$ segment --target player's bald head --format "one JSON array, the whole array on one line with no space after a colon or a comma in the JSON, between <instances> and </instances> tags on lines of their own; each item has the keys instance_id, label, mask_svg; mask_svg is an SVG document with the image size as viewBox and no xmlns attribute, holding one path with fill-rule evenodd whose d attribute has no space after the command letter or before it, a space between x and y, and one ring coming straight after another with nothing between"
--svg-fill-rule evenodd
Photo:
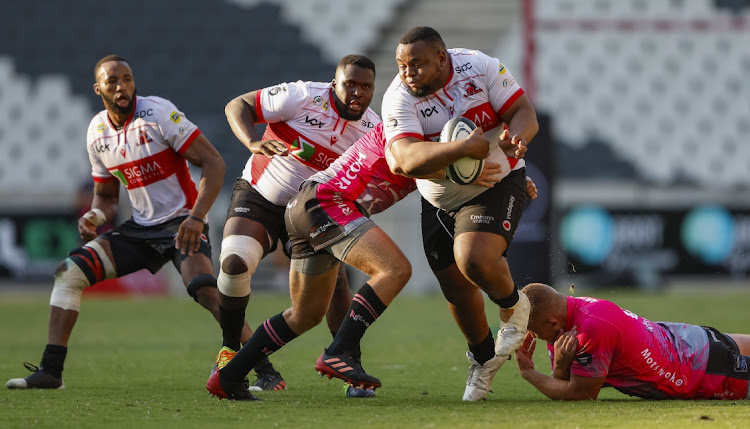
<instances>
[{"instance_id":1,"label":"player's bald head","mask_svg":"<svg viewBox=\"0 0 750 429\"><path fill-rule=\"evenodd\" d=\"M529 329L534 330L534 327L539 325L539 323L549 317L567 316L567 299L553 288L545 284L539 283L532 283L525 286L521 291L528 297L531 304L529 322Z\"/></svg>"}]
</instances>

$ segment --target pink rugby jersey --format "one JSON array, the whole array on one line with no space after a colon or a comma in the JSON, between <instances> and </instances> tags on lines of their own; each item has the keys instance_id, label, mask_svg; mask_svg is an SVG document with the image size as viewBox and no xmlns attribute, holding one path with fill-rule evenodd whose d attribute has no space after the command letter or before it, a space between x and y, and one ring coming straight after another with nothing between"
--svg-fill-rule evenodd
<instances>
[{"instance_id":1,"label":"pink rugby jersey","mask_svg":"<svg viewBox=\"0 0 750 429\"><path fill-rule=\"evenodd\" d=\"M706 331L698 326L680 323L652 322L618 306L609 301L583 297L579 298L567 297L568 302L567 331L577 325L579 347L571 368L571 373L583 377L606 377L606 384L626 394L651 399L743 399L747 396L748 381L705 374L709 353L709 345ZM548 344L549 356L554 359L553 344Z\"/></svg>"},{"instance_id":2,"label":"pink rugby jersey","mask_svg":"<svg viewBox=\"0 0 750 429\"><path fill-rule=\"evenodd\" d=\"M451 76L445 85L432 94L424 97L417 97L408 93L407 88L396 75L385 94L382 105L382 116L386 125L385 133L388 144L401 138L414 137L424 140L438 141L442 129L449 119L460 116L468 118L484 131L490 142L496 142L504 127L500 117L524 92L503 64L479 51L460 49L447 49L452 67ZM456 208L488 189L477 185L458 185L447 179L437 180L417 179L417 185L421 194L434 206L450 210ZM491 148L487 161L502 164L501 178L507 176L511 171L526 166L524 161L506 157L496 143Z\"/></svg>"},{"instance_id":3,"label":"pink rugby jersey","mask_svg":"<svg viewBox=\"0 0 750 429\"><path fill-rule=\"evenodd\" d=\"M133 212L133 220L140 225L149 226L159 224L180 216L188 215L197 197L196 187L190 176L186 161L183 155L201 131L191 122L168 100L154 96L137 96L134 111L121 130L115 129L105 110L95 115L89 126L87 134L87 146L94 182L103 182L119 180L127 190Z\"/></svg>"},{"instance_id":4,"label":"pink rugby jersey","mask_svg":"<svg viewBox=\"0 0 750 429\"><path fill-rule=\"evenodd\" d=\"M281 141L289 150L290 155L268 157L262 154L252 154L241 176L265 198L276 205L285 205L297 192L301 183L315 173L325 169L356 141L374 127L381 120L369 106L360 120L348 121L341 118L334 104L332 83L306 82L299 81L292 83L284 83L258 91L256 101L258 123L268 123L263 139Z\"/></svg>"},{"instance_id":5,"label":"pink rugby jersey","mask_svg":"<svg viewBox=\"0 0 750 429\"><path fill-rule=\"evenodd\" d=\"M342 225L362 216L353 204L354 200L370 215L378 213L392 206L416 189L414 179L391 173L384 156L385 142L383 131L383 123L378 123L375 128L360 139L328 168L314 175L311 179L319 183L316 196L326 210L338 223Z\"/></svg>"}]
</instances>

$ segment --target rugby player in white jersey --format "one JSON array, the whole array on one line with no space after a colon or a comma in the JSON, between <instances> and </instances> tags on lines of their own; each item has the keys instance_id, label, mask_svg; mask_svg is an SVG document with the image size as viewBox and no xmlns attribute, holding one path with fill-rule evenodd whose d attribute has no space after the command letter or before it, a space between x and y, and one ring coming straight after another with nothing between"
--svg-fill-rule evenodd
<instances>
[{"instance_id":1,"label":"rugby player in white jersey","mask_svg":"<svg viewBox=\"0 0 750 429\"><path fill-rule=\"evenodd\" d=\"M428 180L416 180L422 197L422 223L424 251L443 291L455 320L468 341L469 376L463 399L470 401L484 399L490 390L493 377L500 367L519 346L525 335L529 308L528 299L515 288L505 256L526 202L524 156L526 147L538 130L535 110L509 71L496 59L477 51L462 49L447 49L440 35L431 27L417 27L408 31L400 40L396 52L399 73L385 93L382 106L386 137L398 167L394 171L414 177L433 177ZM465 156L477 159L487 158L486 168L497 168L499 183L491 188L473 185L458 185L445 178L442 172L445 167ZM435 143L447 120L461 115L473 121L478 127L467 139L448 143ZM500 307L500 317L503 323L495 343L485 315L482 291Z\"/></svg>"},{"instance_id":2,"label":"rugby player in white jersey","mask_svg":"<svg viewBox=\"0 0 750 429\"><path fill-rule=\"evenodd\" d=\"M231 128L238 140L252 153L240 178L236 181L224 228L218 282L223 345L216 359L216 367L222 368L240 348L240 334L251 289L251 279L261 259L275 249L279 240L285 245L288 239L283 217L285 206L305 179L326 167L381 120L369 106L374 92L375 67L371 60L361 55L347 55L339 61L332 82L298 82L283 83L241 95L228 103L225 112ZM352 297L342 264L327 318L329 329L333 336L339 328ZM265 358L254 367L258 380L250 390L284 390L287 383ZM375 392L348 387L348 396L373 396ZM255 124L268 123L262 136L255 130Z\"/></svg>"},{"instance_id":3,"label":"rugby player in white jersey","mask_svg":"<svg viewBox=\"0 0 750 429\"><path fill-rule=\"evenodd\" d=\"M154 273L171 261L181 274L188 293L219 321L218 296L213 270L206 215L221 189L225 168L222 158L204 135L168 100L153 96L137 96L132 69L122 57L111 55L101 59L95 66L94 92L102 98L105 109L94 117L88 128L87 147L95 186L91 209L78 220L78 229L81 237L88 242L82 247L72 250L56 270L50 302L48 341L39 367L24 363L33 373L27 377L8 380L6 387L13 389L64 389L62 374L68 342L78 316L83 289L107 279L123 276L145 268ZM121 185L126 187L132 209L132 218L108 232L97 237L95 228L116 216ZM190 176L186 161L203 169L198 189ZM248 339L252 333L246 324L242 335Z\"/></svg>"}]
</instances>

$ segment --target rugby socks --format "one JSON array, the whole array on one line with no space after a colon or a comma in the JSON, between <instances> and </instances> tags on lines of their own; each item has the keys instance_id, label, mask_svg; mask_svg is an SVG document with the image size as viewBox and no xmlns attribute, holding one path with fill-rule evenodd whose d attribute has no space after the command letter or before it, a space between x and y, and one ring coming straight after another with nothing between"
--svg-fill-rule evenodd
<instances>
[{"instance_id":1,"label":"rugby socks","mask_svg":"<svg viewBox=\"0 0 750 429\"><path fill-rule=\"evenodd\" d=\"M355 295L347 315L344 319L340 328L332 343L327 349L327 354L332 355L343 354L345 353L354 356L359 350L359 343L367 328L384 312L387 307L378 297L369 284L365 283Z\"/></svg>"},{"instance_id":2,"label":"rugby socks","mask_svg":"<svg viewBox=\"0 0 750 429\"><path fill-rule=\"evenodd\" d=\"M67 353L67 347L58 345L47 344L44 350L40 366L44 371L61 379L65 360Z\"/></svg>"},{"instance_id":3,"label":"rugby socks","mask_svg":"<svg viewBox=\"0 0 750 429\"><path fill-rule=\"evenodd\" d=\"M245 316L245 308L237 309L228 309L220 305L219 304L220 326L222 330L223 339L222 345L236 351L240 350L241 346L241 337Z\"/></svg>"},{"instance_id":4,"label":"rugby socks","mask_svg":"<svg viewBox=\"0 0 750 429\"><path fill-rule=\"evenodd\" d=\"M361 344L357 343L354 350L351 353L352 356L358 358L358 359L361 358L361 350L360 345ZM337 334L337 331L331 331L331 333L334 340Z\"/></svg>"},{"instance_id":5,"label":"rugby socks","mask_svg":"<svg viewBox=\"0 0 750 429\"><path fill-rule=\"evenodd\" d=\"M468 345L470 351L473 355L475 360L481 365L493 358L495 356L494 347L495 346L494 341L491 330L489 330L486 338L480 343L475 345L469 344Z\"/></svg>"},{"instance_id":6,"label":"rugby socks","mask_svg":"<svg viewBox=\"0 0 750 429\"><path fill-rule=\"evenodd\" d=\"M489 298L494 302L502 308L508 309L514 306L518 302L519 298L519 293L517 288L514 284L514 288L510 295L500 299Z\"/></svg>"},{"instance_id":7,"label":"rugby socks","mask_svg":"<svg viewBox=\"0 0 750 429\"><path fill-rule=\"evenodd\" d=\"M284 319L281 312L262 323L255 331L253 335L250 339L240 350L235 356L221 371L222 376L231 381L241 381L250 371L254 367L269 355L278 350L290 341L299 336L293 332Z\"/></svg>"}]
</instances>

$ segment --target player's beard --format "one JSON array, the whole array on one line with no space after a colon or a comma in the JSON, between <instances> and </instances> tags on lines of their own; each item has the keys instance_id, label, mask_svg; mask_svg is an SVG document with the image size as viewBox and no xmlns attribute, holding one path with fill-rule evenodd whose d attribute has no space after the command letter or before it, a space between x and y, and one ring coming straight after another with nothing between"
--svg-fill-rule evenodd
<instances>
[{"instance_id":1,"label":"player's beard","mask_svg":"<svg viewBox=\"0 0 750 429\"><path fill-rule=\"evenodd\" d=\"M361 113L357 114L353 114L348 111L348 106L343 103L335 93L333 95L334 102L341 118L348 121L352 121L361 119L367 109L363 109Z\"/></svg>"},{"instance_id":2,"label":"player's beard","mask_svg":"<svg viewBox=\"0 0 750 429\"><path fill-rule=\"evenodd\" d=\"M407 91L410 95L418 97L424 97L431 94L435 92L440 88L441 85L438 81L424 87L416 89L412 89L412 87L405 85Z\"/></svg>"},{"instance_id":3,"label":"player's beard","mask_svg":"<svg viewBox=\"0 0 750 429\"><path fill-rule=\"evenodd\" d=\"M114 98L108 98L102 95L102 97L107 107L107 109L117 114L130 114L134 110L134 106L137 90L135 89L130 99L128 104L124 107L119 106L115 101Z\"/></svg>"}]
</instances>

